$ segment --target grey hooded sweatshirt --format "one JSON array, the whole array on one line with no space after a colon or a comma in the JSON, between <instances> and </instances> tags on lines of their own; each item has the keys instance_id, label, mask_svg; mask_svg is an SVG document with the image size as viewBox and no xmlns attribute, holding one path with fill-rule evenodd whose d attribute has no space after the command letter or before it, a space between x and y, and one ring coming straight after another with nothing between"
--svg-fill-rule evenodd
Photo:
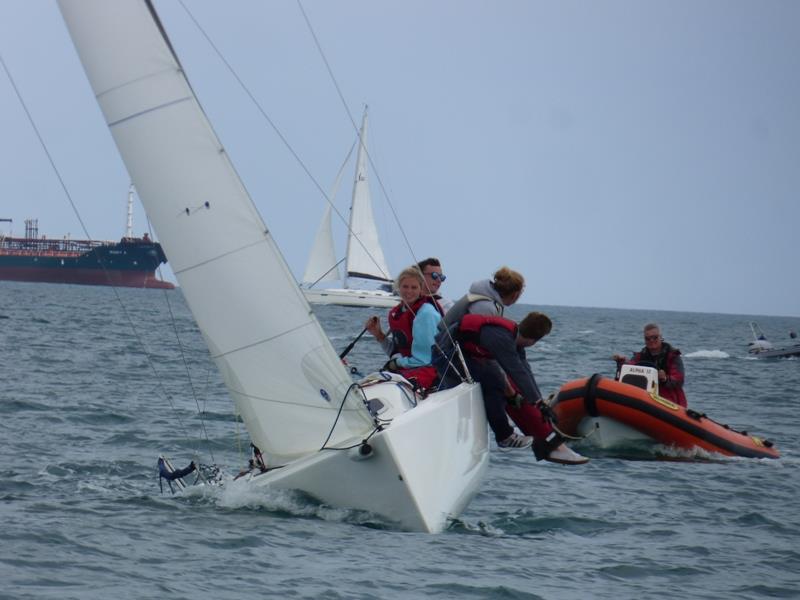
<instances>
[{"instance_id":1,"label":"grey hooded sweatshirt","mask_svg":"<svg viewBox=\"0 0 800 600\"><path fill-rule=\"evenodd\" d=\"M477 314L493 316L503 316L504 307L499 294L495 289L490 279L475 282L469 287L469 292L453 304L439 324L439 329L444 330L460 320L467 314Z\"/></svg>"}]
</instances>

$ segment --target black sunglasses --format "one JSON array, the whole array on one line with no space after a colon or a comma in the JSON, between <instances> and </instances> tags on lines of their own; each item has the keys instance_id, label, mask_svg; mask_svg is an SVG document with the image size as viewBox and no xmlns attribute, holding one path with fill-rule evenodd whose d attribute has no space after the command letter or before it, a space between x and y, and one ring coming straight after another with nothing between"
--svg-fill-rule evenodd
<instances>
[{"instance_id":1,"label":"black sunglasses","mask_svg":"<svg viewBox=\"0 0 800 600\"><path fill-rule=\"evenodd\" d=\"M437 280L443 282L445 281L447 277L443 274L438 272L431 272L430 275L432 279Z\"/></svg>"},{"instance_id":2,"label":"black sunglasses","mask_svg":"<svg viewBox=\"0 0 800 600\"><path fill-rule=\"evenodd\" d=\"M657 341L660 337L660 335L652 335L648 336L644 336L645 341Z\"/></svg>"}]
</instances>

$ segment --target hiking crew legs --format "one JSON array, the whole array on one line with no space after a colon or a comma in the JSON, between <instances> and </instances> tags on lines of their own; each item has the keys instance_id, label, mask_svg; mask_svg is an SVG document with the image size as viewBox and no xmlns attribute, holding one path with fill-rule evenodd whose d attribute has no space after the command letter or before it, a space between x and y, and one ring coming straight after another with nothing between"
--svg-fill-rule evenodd
<instances>
[{"instance_id":1,"label":"hiking crew legs","mask_svg":"<svg viewBox=\"0 0 800 600\"><path fill-rule=\"evenodd\" d=\"M505 396L506 382L505 376L497 363L493 360L477 359L467 356L466 360L467 366L474 380L480 383L482 390L485 409L489 425L495 436L496 441L505 440L515 432L509 423L506 411L506 400Z\"/></svg>"}]
</instances>

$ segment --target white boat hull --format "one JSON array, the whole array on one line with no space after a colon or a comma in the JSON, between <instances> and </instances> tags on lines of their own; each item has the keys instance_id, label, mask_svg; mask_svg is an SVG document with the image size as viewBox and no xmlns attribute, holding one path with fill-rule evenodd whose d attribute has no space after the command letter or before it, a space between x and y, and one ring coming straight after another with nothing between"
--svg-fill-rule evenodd
<instances>
[{"instance_id":1,"label":"white boat hull","mask_svg":"<svg viewBox=\"0 0 800 600\"><path fill-rule=\"evenodd\" d=\"M756 351L751 350L750 355L759 358L786 358L794 356L800 356L800 344L794 346L783 348L776 348L764 349Z\"/></svg>"},{"instance_id":2,"label":"white boat hull","mask_svg":"<svg viewBox=\"0 0 800 600\"><path fill-rule=\"evenodd\" d=\"M443 531L449 519L457 517L477 492L488 466L489 452L487 424L480 387L474 384L463 384L455 388L433 394L413 408L402 407L410 393L393 382L365 387L368 399L379 398L387 407L378 416L383 420L391 419L384 429L369 438L372 454L363 458L358 447L347 450L326 449L281 468L249 476L248 481L253 485L302 491L333 507L368 511L405 530L434 533Z\"/></svg>"},{"instance_id":3,"label":"white boat hull","mask_svg":"<svg viewBox=\"0 0 800 600\"><path fill-rule=\"evenodd\" d=\"M616 420L600 416L602 417L587 417L580 421L577 428L579 436L584 437L583 443L602 449L609 449L629 444L653 443L652 438L637 430Z\"/></svg>"},{"instance_id":4,"label":"white boat hull","mask_svg":"<svg viewBox=\"0 0 800 600\"><path fill-rule=\"evenodd\" d=\"M342 289L304 289L303 292L307 300L313 304L364 307L392 308L400 302L399 296L379 290Z\"/></svg>"}]
</instances>

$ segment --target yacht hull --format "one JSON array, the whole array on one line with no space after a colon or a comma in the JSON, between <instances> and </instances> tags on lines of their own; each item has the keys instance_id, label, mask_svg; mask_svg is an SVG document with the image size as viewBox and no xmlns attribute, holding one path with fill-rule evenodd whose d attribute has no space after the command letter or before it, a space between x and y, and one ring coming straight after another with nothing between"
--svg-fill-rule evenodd
<instances>
[{"instance_id":1,"label":"yacht hull","mask_svg":"<svg viewBox=\"0 0 800 600\"><path fill-rule=\"evenodd\" d=\"M379 418L391 421L367 441L372 450L367 454L358 446L348 449L326 449L280 468L248 476L246 481L252 485L301 491L332 507L368 511L403 530L433 533L442 532L449 520L458 516L477 492L488 466L489 455L488 430L480 387L475 384L463 384L455 388L436 393L398 414L398 406L410 393L397 383L387 382L365 388L369 400L379 399L388 408L378 414Z\"/></svg>"},{"instance_id":2,"label":"yacht hull","mask_svg":"<svg viewBox=\"0 0 800 600\"><path fill-rule=\"evenodd\" d=\"M400 302L399 296L378 290L369 290L343 289L304 289L303 292L308 302L314 304L362 307L392 308Z\"/></svg>"}]
</instances>

